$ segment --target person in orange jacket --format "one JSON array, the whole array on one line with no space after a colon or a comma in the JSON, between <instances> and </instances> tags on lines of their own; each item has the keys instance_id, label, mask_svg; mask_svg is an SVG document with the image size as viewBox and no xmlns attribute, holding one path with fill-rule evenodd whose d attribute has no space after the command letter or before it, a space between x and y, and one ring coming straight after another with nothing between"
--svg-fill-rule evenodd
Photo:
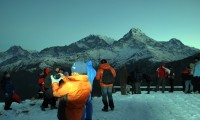
<instances>
[{"instance_id":1,"label":"person in orange jacket","mask_svg":"<svg viewBox=\"0 0 200 120\"><path fill-rule=\"evenodd\" d=\"M65 96L67 97L66 112L66 119L69 120L81 120L82 115L84 108L84 107L89 96L91 91L91 85L89 81L88 80L87 71L87 67L85 63L80 61L74 63L71 69L72 73L72 76L68 76L68 77L61 74L61 77L58 79L57 80L55 76L51 75L52 83L53 95L56 97L61 97ZM59 82L62 78L64 82L61 86L59 86Z\"/></svg>"},{"instance_id":2,"label":"person in orange jacket","mask_svg":"<svg viewBox=\"0 0 200 120\"><path fill-rule=\"evenodd\" d=\"M101 59L101 65L97 72L97 74L96 79L100 81L100 83L102 94L102 99L104 106L102 110L102 111L107 112L108 112L108 103L107 98L108 96L109 104L109 105L112 111L114 110L114 104L113 100L112 93L113 84L114 82L107 83L106 81L110 81L109 80L114 78L116 77L116 73L113 67L110 66L104 58L102 61Z\"/></svg>"}]
</instances>

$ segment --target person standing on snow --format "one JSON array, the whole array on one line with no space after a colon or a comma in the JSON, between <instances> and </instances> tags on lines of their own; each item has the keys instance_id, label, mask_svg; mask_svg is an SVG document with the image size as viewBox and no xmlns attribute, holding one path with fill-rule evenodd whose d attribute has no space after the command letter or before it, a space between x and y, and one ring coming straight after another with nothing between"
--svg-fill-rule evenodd
<instances>
[{"instance_id":1,"label":"person standing on snow","mask_svg":"<svg viewBox=\"0 0 200 120\"><path fill-rule=\"evenodd\" d=\"M108 61L104 59L102 60L101 61L101 65L99 69L98 70L97 74L96 79L100 81L100 83L102 94L102 101L104 105L104 106L102 110L102 111L107 112L108 112L108 104L113 112L114 108L114 104L112 95L112 91L114 80L115 76L116 78L116 73L113 67L112 67L106 62Z\"/></svg>"},{"instance_id":2,"label":"person standing on snow","mask_svg":"<svg viewBox=\"0 0 200 120\"><path fill-rule=\"evenodd\" d=\"M141 94L141 88L140 87L142 82L144 78L143 79L143 74L140 72L138 68L136 68L135 70L134 77L135 82L134 80L135 86L135 94Z\"/></svg>"},{"instance_id":3,"label":"person standing on snow","mask_svg":"<svg viewBox=\"0 0 200 120\"><path fill-rule=\"evenodd\" d=\"M200 61L199 57L196 57L195 60L196 64L195 62L195 65L193 73L194 80L196 84L195 85L196 91L194 92L199 93L200 93Z\"/></svg>"},{"instance_id":4,"label":"person standing on snow","mask_svg":"<svg viewBox=\"0 0 200 120\"><path fill-rule=\"evenodd\" d=\"M45 93L44 84L44 71L42 71L39 75L38 85L39 85L38 96L39 100L41 98L44 98L44 91Z\"/></svg>"},{"instance_id":5,"label":"person standing on snow","mask_svg":"<svg viewBox=\"0 0 200 120\"><path fill-rule=\"evenodd\" d=\"M169 69L170 70L170 74L168 76L169 81L171 88L169 92L172 92L173 94L174 90L174 84L175 78L174 80L175 75L174 70L171 66Z\"/></svg>"},{"instance_id":6,"label":"person standing on snow","mask_svg":"<svg viewBox=\"0 0 200 120\"><path fill-rule=\"evenodd\" d=\"M86 103L86 105L83 113L82 120L92 120L93 109L92 102L92 98L91 93ZM91 85L91 89L93 86L93 82L96 76L96 71L93 67L93 65L92 61L88 61L87 63L86 61L87 69L87 73L88 79ZM92 89L91 92L92 94Z\"/></svg>"},{"instance_id":7,"label":"person standing on snow","mask_svg":"<svg viewBox=\"0 0 200 120\"><path fill-rule=\"evenodd\" d=\"M47 90L46 92L47 89L45 87L45 78L50 72L51 71L47 68L45 68L43 73L44 73L43 77L39 79L38 83L41 84L43 91L43 102L41 106L40 106L42 111L45 111L45 108L48 108L48 104L50 103L50 100L47 96L47 92L46 94Z\"/></svg>"},{"instance_id":8,"label":"person standing on snow","mask_svg":"<svg viewBox=\"0 0 200 120\"><path fill-rule=\"evenodd\" d=\"M127 95L127 88L126 90L127 84L127 76L128 78L127 73L128 75L127 70L125 64L120 73L120 78L121 92L122 95Z\"/></svg>"},{"instance_id":9,"label":"person standing on snow","mask_svg":"<svg viewBox=\"0 0 200 120\"><path fill-rule=\"evenodd\" d=\"M147 86L147 94L150 94L150 88L152 80L150 76L147 74L143 74L143 77L146 82Z\"/></svg>"},{"instance_id":10,"label":"person standing on snow","mask_svg":"<svg viewBox=\"0 0 200 120\"><path fill-rule=\"evenodd\" d=\"M160 64L162 65L158 68L157 68L156 72L157 74L157 83L155 92L157 92L159 89L160 84L162 84L162 93L164 93L165 92L166 78L170 72L170 70L166 68L165 69L165 64Z\"/></svg>"},{"instance_id":11,"label":"person standing on snow","mask_svg":"<svg viewBox=\"0 0 200 120\"><path fill-rule=\"evenodd\" d=\"M65 109L66 119L69 120L81 120L84 108L89 96L90 96L91 90L91 85L88 79L87 72L87 67L85 63L81 61L79 61L74 63L71 69L72 73L72 76L68 76L68 77L61 74L61 78L57 79L52 75L51 74L52 85L53 95L56 97L61 97L66 96L67 99ZM59 82L62 78L65 82L60 86L59 87Z\"/></svg>"},{"instance_id":12,"label":"person standing on snow","mask_svg":"<svg viewBox=\"0 0 200 120\"><path fill-rule=\"evenodd\" d=\"M190 93L193 91L193 86L191 82L192 80L191 68L189 66L186 68L187 69L183 71L182 74L182 78L185 83L185 89L184 93L187 93L185 94Z\"/></svg>"},{"instance_id":13,"label":"person standing on snow","mask_svg":"<svg viewBox=\"0 0 200 120\"><path fill-rule=\"evenodd\" d=\"M5 103L4 110L12 110L12 108L10 108L12 103L13 102L12 97L15 92L13 85L13 83L11 79L11 76L9 72L4 72L3 75L1 82L1 86L3 93L5 97Z\"/></svg>"}]
</instances>

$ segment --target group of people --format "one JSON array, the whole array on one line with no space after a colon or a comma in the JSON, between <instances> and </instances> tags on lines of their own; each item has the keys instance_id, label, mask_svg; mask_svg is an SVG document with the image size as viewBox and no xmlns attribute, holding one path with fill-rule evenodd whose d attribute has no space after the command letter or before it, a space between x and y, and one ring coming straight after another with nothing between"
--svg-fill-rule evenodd
<instances>
[{"instance_id":1,"label":"group of people","mask_svg":"<svg viewBox=\"0 0 200 120\"><path fill-rule=\"evenodd\" d=\"M196 93L200 93L200 59L199 57L195 57L194 59L194 63L190 63L187 67L182 73L182 78L185 82L184 91L186 93L192 93L192 92Z\"/></svg>"},{"instance_id":2,"label":"group of people","mask_svg":"<svg viewBox=\"0 0 200 120\"><path fill-rule=\"evenodd\" d=\"M51 105L51 109L58 109L57 115L59 120L92 120L93 109L92 104L92 98L91 96L93 83L94 79L98 80L101 87L103 107L101 111L108 112L109 110L113 111L115 107L112 95L113 89L113 83L115 82L116 72L107 62L107 60L103 59L99 68L97 72L93 67L92 60L85 63L82 61L78 61L73 64L70 71L66 72L65 70L55 66L52 70L46 67L40 75L38 82L43 98L43 102L41 106L41 110L43 111ZM140 88L142 81L146 81L147 85L147 94L150 94L150 89L152 78L147 74L143 74L137 67L129 76L126 72L126 67L124 66L120 74L121 91L122 95L126 95L128 90L127 89L127 84L132 85L132 94L141 94L141 88ZM190 64L182 73L182 77L184 81L184 93L190 93L194 91L196 93L200 93L200 60L196 56L194 64ZM162 94L165 90L166 81L168 78L171 88L169 92L174 92L174 76L175 76L173 68L171 66L169 69L165 67L165 64L161 64L161 65L156 71L156 77L157 75L155 92L159 91L159 86L162 85ZM12 110L11 106L13 99L14 94L16 95L11 78L10 72L4 72L1 82L1 87L3 91L5 98L5 110ZM59 98L59 104L57 108L56 102Z\"/></svg>"},{"instance_id":3,"label":"group of people","mask_svg":"<svg viewBox=\"0 0 200 120\"><path fill-rule=\"evenodd\" d=\"M112 93L113 84L115 80L116 74L115 70L109 65L105 59L102 59L100 67L96 73L96 71L93 67L93 65L92 61L89 61L85 63L81 61L76 62L72 65L71 70L71 75L69 75L69 71L67 72L60 68L56 67L51 71L47 68L45 68L43 72L40 75L38 82L40 89L43 93L43 102L41 106L41 110L45 111L45 108L47 108L49 103L51 105L51 109L58 109L58 111L57 116L59 120L92 120L93 109L92 104L92 95L91 97L93 83L94 79L99 80L101 88L102 94L102 100L104 107L103 105L102 111L107 112L109 111L109 106L111 111L115 110L114 109L114 104L113 100ZM58 108L56 106L56 99L59 99L59 103Z\"/></svg>"},{"instance_id":4,"label":"group of people","mask_svg":"<svg viewBox=\"0 0 200 120\"><path fill-rule=\"evenodd\" d=\"M150 94L150 88L152 81L152 76L143 73L137 68L129 74L127 72L126 66L124 66L121 71L120 74L120 75L121 95L126 95L130 93L130 86L132 86L132 94L141 94L141 83L145 81L147 85L147 94ZM200 93L200 59L197 57L194 58L194 63L192 63L189 65L187 67L181 74L183 82L183 89L184 93L188 94L189 93ZM170 88L169 92L174 92L175 74L174 70L172 66L169 66L169 68L166 67L164 63L162 65L156 69L156 76L155 83L156 83L154 91L156 92L160 90L160 84L162 87L161 91L163 93L167 90L165 89L167 81L169 82Z\"/></svg>"}]
</instances>

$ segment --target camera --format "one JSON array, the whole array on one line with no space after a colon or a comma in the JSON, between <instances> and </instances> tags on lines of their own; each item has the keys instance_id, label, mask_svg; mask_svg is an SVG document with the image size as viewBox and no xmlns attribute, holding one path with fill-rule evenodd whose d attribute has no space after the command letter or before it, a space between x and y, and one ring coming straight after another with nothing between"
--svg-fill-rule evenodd
<instances>
[{"instance_id":1,"label":"camera","mask_svg":"<svg viewBox=\"0 0 200 120\"><path fill-rule=\"evenodd\" d=\"M53 75L53 78L56 79L60 79L61 77L61 75L59 74Z\"/></svg>"}]
</instances>

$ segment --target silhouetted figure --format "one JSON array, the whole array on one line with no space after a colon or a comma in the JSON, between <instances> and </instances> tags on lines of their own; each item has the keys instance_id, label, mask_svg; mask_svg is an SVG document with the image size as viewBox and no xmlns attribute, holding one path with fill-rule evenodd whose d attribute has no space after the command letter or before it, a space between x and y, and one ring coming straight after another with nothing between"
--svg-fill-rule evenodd
<instances>
[{"instance_id":1,"label":"silhouetted figure","mask_svg":"<svg viewBox=\"0 0 200 120\"><path fill-rule=\"evenodd\" d=\"M5 99L5 103L4 110L12 110L11 106L12 102L13 102L12 97L15 92L12 80L11 81L11 76L9 72L4 72L3 75L1 82L1 88L3 92Z\"/></svg>"},{"instance_id":2,"label":"silhouetted figure","mask_svg":"<svg viewBox=\"0 0 200 120\"><path fill-rule=\"evenodd\" d=\"M143 77L146 82L147 86L147 94L150 94L150 88L152 80L150 76L147 74L143 74Z\"/></svg>"}]
</instances>

